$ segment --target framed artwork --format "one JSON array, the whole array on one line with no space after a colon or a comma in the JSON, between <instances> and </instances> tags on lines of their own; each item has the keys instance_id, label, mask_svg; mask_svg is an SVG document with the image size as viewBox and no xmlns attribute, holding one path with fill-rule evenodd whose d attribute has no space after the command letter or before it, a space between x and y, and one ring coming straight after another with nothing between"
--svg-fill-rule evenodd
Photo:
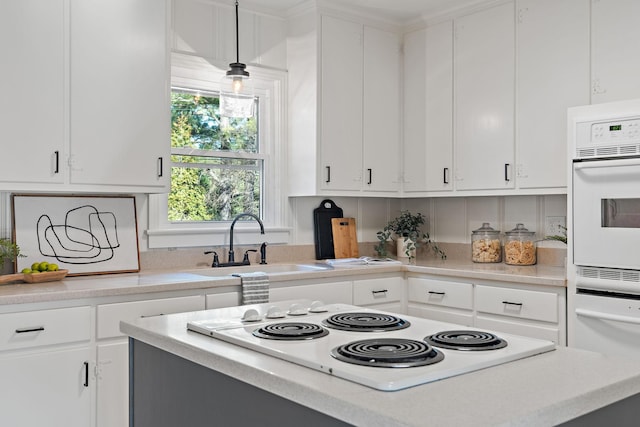
<instances>
[{"instance_id":1,"label":"framed artwork","mask_svg":"<svg viewBox=\"0 0 640 427\"><path fill-rule=\"evenodd\" d=\"M44 261L57 264L60 269L69 269L69 276L139 271L139 252L135 198L131 196L40 195L36 194L17 194L12 196L13 236L15 241L24 257L20 257L15 264L17 272L35 263Z\"/></svg>"}]
</instances>

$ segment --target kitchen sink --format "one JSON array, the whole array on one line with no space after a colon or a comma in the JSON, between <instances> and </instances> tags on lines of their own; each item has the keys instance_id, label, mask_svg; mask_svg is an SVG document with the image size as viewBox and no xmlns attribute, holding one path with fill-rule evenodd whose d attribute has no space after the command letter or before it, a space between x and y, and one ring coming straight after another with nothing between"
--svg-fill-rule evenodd
<instances>
[{"instance_id":1,"label":"kitchen sink","mask_svg":"<svg viewBox=\"0 0 640 427\"><path fill-rule=\"evenodd\" d=\"M227 267L207 268L184 271L186 273L212 277L228 276L230 275L255 272L264 272L270 275L278 275L317 271L333 270L333 266L319 263L311 263L309 264L268 264L262 265L258 264L252 265L232 267Z\"/></svg>"}]
</instances>

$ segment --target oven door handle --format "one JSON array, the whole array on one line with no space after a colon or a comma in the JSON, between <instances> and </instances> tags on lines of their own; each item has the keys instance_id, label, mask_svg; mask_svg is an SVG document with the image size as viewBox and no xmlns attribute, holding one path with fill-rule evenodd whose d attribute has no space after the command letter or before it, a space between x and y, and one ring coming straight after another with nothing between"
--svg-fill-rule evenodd
<instances>
[{"instance_id":1,"label":"oven door handle","mask_svg":"<svg viewBox=\"0 0 640 427\"><path fill-rule=\"evenodd\" d=\"M577 308L575 311L578 316L588 317L591 318L603 320L607 320L626 323L640 325L640 318L636 318L627 316L617 315L595 311Z\"/></svg>"},{"instance_id":2,"label":"oven door handle","mask_svg":"<svg viewBox=\"0 0 640 427\"><path fill-rule=\"evenodd\" d=\"M640 159L635 158L633 159L620 159L604 160L584 162L578 162L573 164L573 168L577 171L587 169L592 169L606 167L615 167L636 166L640 166Z\"/></svg>"}]
</instances>

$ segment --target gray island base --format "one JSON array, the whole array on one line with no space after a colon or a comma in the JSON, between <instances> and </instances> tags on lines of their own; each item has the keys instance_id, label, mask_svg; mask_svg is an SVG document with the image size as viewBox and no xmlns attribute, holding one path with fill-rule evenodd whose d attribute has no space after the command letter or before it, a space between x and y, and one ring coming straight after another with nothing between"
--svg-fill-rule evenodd
<instances>
[{"instance_id":1,"label":"gray island base","mask_svg":"<svg viewBox=\"0 0 640 427\"><path fill-rule=\"evenodd\" d=\"M237 426L320 427L341 427L350 425L327 415L247 384L230 377L149 345L132 339L130 345L132 367L131 378L131 404L132 426L167 427L183 426L188 427L220 426L231 427Z\"/></svg>"},{"instance_id":2,"label":"gray island base","mask_svg":"<svg viewBox=\"0 0 640 427\"><path fill-rule=\"evenodd\" d=\"M637 426L640 418L640 364L633 360L612 358L596 353L561 347L547 353L462 375L394 392L377 391L336 377L185 330L188 321L207 319L207 311L139 319L121 323L121 330L132 338L130 347L131 427L189 426L240 426L255 425L280 427L292 425L315 426L351 425L373 427L442 426L548 426L565 424L569 426Z\"/></svg>"}]
</instances>

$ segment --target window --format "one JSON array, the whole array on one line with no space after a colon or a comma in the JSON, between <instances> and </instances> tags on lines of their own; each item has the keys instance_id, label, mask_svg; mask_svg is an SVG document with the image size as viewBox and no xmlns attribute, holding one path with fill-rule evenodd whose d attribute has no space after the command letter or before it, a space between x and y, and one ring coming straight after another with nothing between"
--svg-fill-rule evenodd
<instances>
[{"instance_id":1,"label":"window","mask_svg":"<svg viewBox=\"0 0 640 427\"><path fill-rule=\"evenodd\" d=\"M172 188L170 194L149 195L149 225L147 233L149 248L190 247L227 245L230 222L240 212L252 212L261 218L265 226L269 243L288 243L290 229L287 224L286 156L284 140L286 126L285 117L285 73L279 70L250 69L257 105L255 117L248 119L224 119L217 115L219 86L226 64L216 64L199 57L173 53L171 63L172 134L171 141ZM237 243L263 241L257 234L259 230L255 223L241 221L235 227Z\"/></svg>"},{"instance_id":2,"label":"window","mask_svg":"<svg viewBox=\"0 0 640 427\"><path fill-rule=\"evenodd\" d=\"M263 195L262 187L265 157L261 153L257 117L238 119L219 116L219 95L173 87L171 97L172 128L171 139L171 191L168 197L168 222L216 221L228 221L246 211L262 217Z\"/></svg>"}]
</instances>

